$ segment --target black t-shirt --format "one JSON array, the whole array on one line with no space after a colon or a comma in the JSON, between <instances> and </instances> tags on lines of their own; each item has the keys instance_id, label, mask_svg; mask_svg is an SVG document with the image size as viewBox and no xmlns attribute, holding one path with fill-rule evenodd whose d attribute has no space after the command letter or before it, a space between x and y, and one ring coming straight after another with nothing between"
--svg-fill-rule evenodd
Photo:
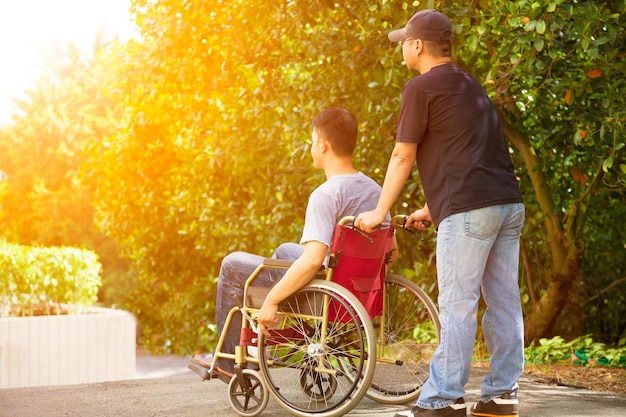
<instances>
[{"instance_id":1,"label":"black t-shirt","mask_svg":"<svg viewBox=\"0 0 626 417\"><path fill-rule=\"evenodd\" d=\"M494 205L523 202L521 196L496 109L479 83L452 63L433 67L430 71L411 79L404 88L396 141L401 142L418 143L417 164L422 184L431 215L436 227L446 217L452 214Z\"/></svg>"}]
</instances>

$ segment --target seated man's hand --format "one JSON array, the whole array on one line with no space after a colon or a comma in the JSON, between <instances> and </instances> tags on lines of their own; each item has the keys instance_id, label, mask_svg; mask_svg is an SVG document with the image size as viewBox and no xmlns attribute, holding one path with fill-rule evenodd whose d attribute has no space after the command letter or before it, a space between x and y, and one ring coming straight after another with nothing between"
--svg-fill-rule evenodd
<instances>
[{"instance_id":1,"label":"seated man's hand","mask_svg":"<svg viewBox=\"0 0 626 417\"><path fill-rule=\"evenodd\" d=\"M324 243L317 241L304 242L304 249L302 255L296 260L291 265L283 277L277 281L266 297L264 302L258 313L257 319L261 332L269 336L269 329L276 327L282 318L278 315L278 304L292 295L299 289L303 287L313 279L323 262L328 247Z\"/></svg>"},{"instance_id":2,"label":"seated man's hand","mask_svg":"<svg viewBox=\"0 0 626 417\"><path fill-rule=\"evenodd\" d=\"M269 329L273 328L277 326L280 320L280 318L277 313L278 309L278 305L272 304L264 303L258 313L257 321L260 329L266 336L270 336Z\"/></svg>"}]
</instances>

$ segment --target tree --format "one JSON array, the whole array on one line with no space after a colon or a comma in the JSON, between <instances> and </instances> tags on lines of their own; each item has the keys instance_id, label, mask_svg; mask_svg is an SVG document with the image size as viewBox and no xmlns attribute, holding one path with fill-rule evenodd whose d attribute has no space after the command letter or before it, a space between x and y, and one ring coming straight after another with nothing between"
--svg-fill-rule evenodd
<instances>
[{"instance_id":1,"label":"tree","mask_svg":"<svg viewBox=\"0 0 626 417\"><path fill-rule=\"evenodd\" d=\"M117 240L140 273L132 295L134 308L144 329L144 340L152 350L185 352L211 344L213 334L204 327L213 315L214 284L222 256L233 250L245 250L268 255L280 241L298 239L306 197L321 180L310 167L306 139L310 133L310 119L322 108L337 105L355 111L362 125L356 164L381 181L393 142L401 89L410 76L385 34L406 21L420 5L385 1L372 2L295 1L278 3L234 0L226 3L220 1L136 0L132 7L143 37L110 54L118 75L109 79L107 88L126 109L119 134L92 150L89 175L96 191L99 224L107 234ZM595 249L583 246L586 232L599 236L590 223L609 218L604 210L619 210L624 188L623 140L624 88L624 5L617 2L551 2L460 0L444 2L427 1L423 6L440 8L455 20L455 60L485 85L502 115L528 209L528 221L524 233L524 276L527 283L527 334L530 339L550 335L568 297L583 279L583 259ZM403 243L401 270L423 283L432 276L433 239ZM423 202L417 177L410 181L393 211L406 212ZM623 231L609 237L619 251L624 241Z\"/></svg>"},{"instance_id":2,"label":"tree","mask_svg":"<svg viewBox=\"0 0 626 417\"><path fill-rule=\"evenodd\" d=\"M309 120L320 108L340 104L356 112L362 124L361 152L356 163L381 180L393 140L400 90L409 75L386 38L387 31L407 20L416 8L384 1L374 3L292 2L284 4L229 2L188 2L171 0L157 3L138 1L133 3L137 22L142 31L142 40L126 46L119 78L128 80L116 86L119 99L126 103L125 129L97 157L100 222L106 231L121 242L141 273L135 300L150 346L183 351L208 342L211 333L197 330L212 312L213 284L222 255L236 249L268 254L280 240L297 238L304 204L302 200L319 180L308 167L305 140ZM550 333L573 283L581 278L583 211L597 200L604 180L611 177L617 191L623 189L623 175L617 168L621 157L618 132L621 127L623 62L619 42L623 37L623 5L582 2L575 8L557 1L544 5L522 1L452 2L440 5L456 22L456 60L487 86L503 116L527 200L529 222L525 232L525 253L537 254L536 262L529 262L525 273L530 283L529 339ZM408 183L406 192L395 211L407 211L421 198L417 179ZM429 252L424 259L404 260L405 273L428 263ZM181 327L188 334L203 334L198 341L180 336ZM572 193L565 195L554 188L566 183ZM588 116L583 123L574 117L584 108ZM597 92L604 88L612 92L600 98ZM556 129L555 120L568 121ZM180 346L169 347L175 338Z\"/></svg>"},{"instance_id":3,"label":"tree","mask_svg":"<svg viewBox=\"0 0 626 417\"><path fill-rule=\"evenodd\" d=\"M100 87L100 82L106 75L106 67L98 57L106 48L106 42L99 38L95 40L94 56L85 56L74 44L54 45L47 56L42 57L43 72L26 94L25 99L17 101L17 111L13 118L13 122L0 131L0 203L1 238L25 245L58 246L73 246L92 249L98 253L104 266L103 277L104 282L115 281L119 275L127 276L128 263L118 258L114 243L94 227L94 208L89 187L81 180L81 167L87 158L86 149L94 143L103 143L116 129L116 104ZM123 297L118 293L110 296L103 294L100 301L121 302Z\"/></svg>"},{"instance_id":4,"label":"tree","mask_svg":"<svg viewBox=\"0 0 626 417\"><path fill-rule=\"evenodd\" d=\"M154 350L167 349L183 353L210 343L211 333L203 328L213 314L214 284L220 259L231 250L245 250L268 255L280 241L298 239L308 193L322 180L310 166L307 141L310 135L310 120L321 108L340 104L358 111L365 103L352 104L349 92L368 87L360 77L344 78L345 69L334 65L344 54L341 49L357 54L357 36L342 40L343 11L317 3L276 5L259 3L252 7L242 2L232 2L227 6L215 3L164 2L157 5L138 1L134 6L143 37L115 54L119 74L108 88L128 110L124 117L125 128L111 141L93 151L90 176L97 190L98 221L102 228L122 245L125 255L132 259L139 272L139 285L133 293L134 310L144 330L144 342ZM328 28L316 23L312 16L332 17L335 26L323 45L314 44ZM332 69L334 83L320 83L317 74ZM248 25L259 15L265 16L266 25ZM326 45L337 52L338 58L330 51L320 56ZM348 70L356 75L358 66L353 62ZM253 44L254 54L240 46ZM291 38L291 33L299 33L303 38ZM362 53L365 62L374 59Z\"/></svg>"},{"instance_id":5,"label":"tree","mask_svg":"<svg viewBox=\"0 0 626 417\"><path fill-rule=\"evenodd\" d=\"M552 333L561 312L569 301L569 314L564 315L558 331L563 335L580 335L584 302L583 282L592 283L593 279L583 276L584 244L587 221L598 219L592 211L623 197L626 174L623 133L626 109L624 75L624 40L625 6L616 2L578 2L551 1L542 3L518 2L493 2L460 22L469 29L462 41L459 55L468 68L487 83L505 122L505 134L515 148L518 167L525 167L522 181L528 209L528 224L523 241L523 254L531 310L526 316L526 338L532 340Z\"/></svg>"}]
</instances>

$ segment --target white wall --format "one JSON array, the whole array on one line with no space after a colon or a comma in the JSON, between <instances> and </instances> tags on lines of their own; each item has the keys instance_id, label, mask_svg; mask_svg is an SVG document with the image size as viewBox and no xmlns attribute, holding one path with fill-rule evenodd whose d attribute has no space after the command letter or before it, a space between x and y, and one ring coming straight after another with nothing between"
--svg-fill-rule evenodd
<instances>
[{"instance_id":1,"label":"white wall","mask_svg":"<svg viewBox=\"0 0 626 417\"><path fill-rule=\"evenodd\" d=\"M99 308L92 308L86 314L51 316L25 317L12 317L0 318L0 388L76 384L131 379L135 377L136 357L136 320L130 313L124 311Z\"/></svg>"}]
</instances>

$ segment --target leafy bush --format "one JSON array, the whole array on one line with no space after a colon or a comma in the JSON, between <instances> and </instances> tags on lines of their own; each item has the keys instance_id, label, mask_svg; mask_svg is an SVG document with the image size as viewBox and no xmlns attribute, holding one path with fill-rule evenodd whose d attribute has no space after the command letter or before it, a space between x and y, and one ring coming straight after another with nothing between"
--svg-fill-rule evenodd
<instances>
[{"instance_id":1,"label":"leafy bush","mask_svg":"<svg viewBox=\"0 0 626 417\"><path fill-rule=\"evenodd\" d=\"M579 365L589 365L598 364L613 367L626 367L626 338L621 339L616 347L610 348L602 343L596 342L588 335L579 337L567 342L562 337L558 336L551 339L543 338L539 340L539 344L532 343L525 351L525 358L528 362L549 364L567 361Z\"/></svg>"},{"instance_id":2,"label":"leafy bush","mask_svg":"<svg viewBox=\"0 0 626 417\"><path fill-rule=\"evenodd\" d=\"M438 343L438 336L437 331L433 322L429 321L420 325L413 330L413 336L418 342L423 343L431 343L435 344Z\"/></svg>"},{"instance_id":3,"label":"leafy bush","mask_svg":"<svg viewBox=\"0 0 626 417\"><path fill-rule=\"evenodd\" d=\"M101 284L100 272L101 266L95 253L87 250L67 247L35 247L12 244L0 241L0 302L2 315L17 315L60 314L62 309L61 305L65 304L77 309L90 306L97 300L98 288Z\"/></svg>"}]
</instances>

